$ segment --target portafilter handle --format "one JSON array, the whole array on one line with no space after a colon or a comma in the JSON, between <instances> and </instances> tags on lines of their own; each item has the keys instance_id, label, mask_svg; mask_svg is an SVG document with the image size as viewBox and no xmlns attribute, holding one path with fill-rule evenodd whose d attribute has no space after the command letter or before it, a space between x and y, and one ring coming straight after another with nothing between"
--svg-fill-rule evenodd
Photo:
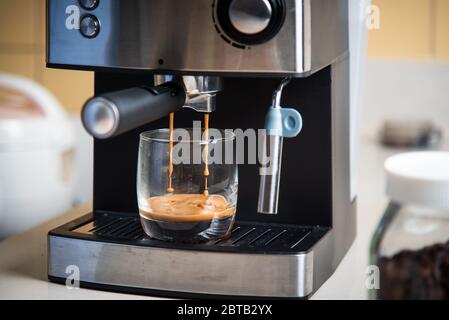
<instances>
[{"instance_id":1,"label":"portafilter handle","mask_svg":"<svg viewBox=\"0 0 449 320\"><path fill-rule=\"evenodd\" d=\"M82 122L87 132L97 139L106 139L115 137L121 134L139 127L164 117L182 108L186 102L186 95L185 90L178 84L173 82L169 82L156 87L138 87L102 94L87 101L82 110Z\"/></svg>"}]
</instances>

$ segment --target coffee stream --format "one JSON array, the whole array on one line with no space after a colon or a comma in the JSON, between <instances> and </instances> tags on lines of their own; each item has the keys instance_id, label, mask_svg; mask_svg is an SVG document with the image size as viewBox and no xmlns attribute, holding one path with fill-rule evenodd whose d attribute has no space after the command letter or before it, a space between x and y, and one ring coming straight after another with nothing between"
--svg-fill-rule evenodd
<instances>
[{"instance_id":1,"label":"coffee stream","mask_svg":"<svg viewBox=\"0 0 449 320\"><path fill-rule=\"evenodd\" d=\"M205 130L204 135L206 140L204 150L204 157L205 167L204 171L205 183L204 195L207 196L209 195L208 187L209 167L208 161L209 147L209 114L206 113L204 117L205 125Z\"/></svg>"},{"instance_id":2,"label":"coffee stream","mask_svg":"<svg viewBox=\"0 0 449 320\"><path fill-rule=\"evenodd\" d=\"M173 166L173 148L174 122L174 113L170 113L169 128L170 132L169 133L169 181L167 191L168 193L172 193L175 191L172 184L173 172L174 167Z\"/></svg>"},{"instance_id":3,"label":"coffee stream","mask_svg":"<svg viewBox=\"0 0 449 320\"><path fill-rule=\"evenodd\" d=\"M169 175L167 193L174 193L173 182L173 173L174 169L173 162L173 151L174 143L173 139L174 135L174 113L170 113L169 118ZM208 183L208 178L210 174L209 169L208 159L209 147L209 122L210 116L207 112L204 117L204 134L205 138L204 155L204 160L205 164L204 173L203 172L205 179L204 192L203 192L205 196L209 196Z\"/></svg>"}]
</instances>

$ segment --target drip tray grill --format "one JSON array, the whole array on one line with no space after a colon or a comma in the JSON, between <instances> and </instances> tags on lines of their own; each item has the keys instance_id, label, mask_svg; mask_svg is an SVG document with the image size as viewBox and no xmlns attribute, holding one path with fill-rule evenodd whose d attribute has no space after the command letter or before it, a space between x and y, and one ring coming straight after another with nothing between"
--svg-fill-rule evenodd
<instances>
[{"instance_id":1,"label":"drip tray grill","mask_svg":"<svg viewBox=\"0 0 449 320\"><path fill-rule=\"evenodd\" d=\"M83 238L89 240L134 245L166 248L225 252L260 253L283 253L287 254L308 252L329 230L328 228L316 227L301 227L288 225L268 224L245 222L237 222L230 236L226 239L200 244L184 244L163 242L149 238L144 232L141 226L139 216L113 213L96 212L98 213L88 215L50 232L50 235L62 236L74 238Z\"/></svg>"}]
</instances>

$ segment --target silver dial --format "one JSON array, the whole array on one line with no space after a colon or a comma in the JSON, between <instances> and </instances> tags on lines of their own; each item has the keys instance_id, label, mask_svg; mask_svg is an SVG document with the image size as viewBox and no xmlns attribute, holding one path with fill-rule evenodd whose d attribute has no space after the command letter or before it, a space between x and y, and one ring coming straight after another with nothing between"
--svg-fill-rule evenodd
<instances>
[{"instance_id":1,"label":"silver dial","mask_svg":"<svg viewBox=\"0 0 449 320\"><path fill-rule=\"evenodd\" d=\"M235 29L244 34L251 35L257 34L265 30L268 26L272 17L273 9L269 1L267 0L233 0L229 8L229 17L231 22Z\"/></svg>"}]
</instances>

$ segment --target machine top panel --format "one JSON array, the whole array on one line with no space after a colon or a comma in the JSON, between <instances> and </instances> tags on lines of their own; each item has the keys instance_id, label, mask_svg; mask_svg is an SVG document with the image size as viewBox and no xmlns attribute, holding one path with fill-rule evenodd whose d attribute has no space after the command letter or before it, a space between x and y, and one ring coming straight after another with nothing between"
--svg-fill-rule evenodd
<instances>
[{"instance_id":1,"label":"machine top panel","mask_svg":"<svg viewBox=\"0 0 449 320\"><path fill-rule=\"evenodd\" d=\"M328 65L348 51L348 13L347 0L125 0L48 0L47 61L50 67L84 69L103 68L145 70L151 71L212 74L274 74L307 75Z\"/></svg>"}]
</instances>

